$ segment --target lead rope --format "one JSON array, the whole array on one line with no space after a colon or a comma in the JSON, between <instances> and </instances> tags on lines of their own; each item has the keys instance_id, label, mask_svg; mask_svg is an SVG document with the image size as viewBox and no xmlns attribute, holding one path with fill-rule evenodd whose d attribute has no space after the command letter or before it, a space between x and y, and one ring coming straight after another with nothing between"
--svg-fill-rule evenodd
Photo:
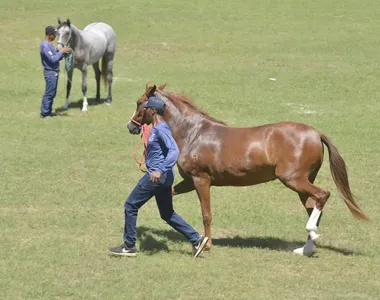
<instances>
[{"instance_id":1,"label":"lead rope","mask_svg":"<svg viewBox=\"0 0 380 300\"><path fill-rule=\"evenodd\" d=\"M151 127L145 124L143 125L142 126L142 132L140 138L137 143L134 150L133 156L135 160L139 165L139 169L146 174L147 170L144 170L142 167L145 163L146 148L148 143L149 136L151 131ZM140 159L137 159L137 152L139 147L141 143L142 140L144 143L144 150Z\"/></svg>"},{"instance_id":2,"label":"lead rope","mask_svg":"<svg viewBox=\"0 0 380 300\"><path fill-rule=\"evenodd\" d=\"M65 59L65 68L66 72L67 72L71 71L74 65L75 54L73 49L71 47L70 49L70 53L66 54L63 55ZM70 46L70 42L72 33L72 30L70 26L69 29L69 36L65 44L64 43L64 47L69 46Z\"/></svg>"}]
</instances>

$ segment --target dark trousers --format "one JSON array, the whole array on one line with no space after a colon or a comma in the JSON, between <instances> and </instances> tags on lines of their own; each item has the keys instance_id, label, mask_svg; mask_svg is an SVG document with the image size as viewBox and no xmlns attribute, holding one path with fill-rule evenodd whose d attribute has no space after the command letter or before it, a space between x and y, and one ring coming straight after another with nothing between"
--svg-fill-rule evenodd
<instances>
[{"instance_id":1,"label":"dark trousers","mask_svg":"<svg viewBox=\"0 0 380 300\"><path fill-rule=\"evenodd\" d=\"M54 71L49 71L45 70L44 73L45 82L46 82L45 92L42 99L41 106L41 113L40 111L41 116L47 116L51 114L52 112L52 107L54 98L56 95L58 81L59 73Z\"/></svg>"},{"instance_id":2,"label":"dark trousers","mask_svg":"<svg viewBox=\"0 0 380 300\"><path fill-rule=\"evenodd\" d=\"M129 196L124 206L125 208L125 215L124 240L125 244L132 247L136 241L136 226L138 211L144 204L154 196L155 196L161 218L177 231L181 233L192 243L198 242L199 234L173 210L172 195L172 191L171 186L173 182L173 172L164 173L160 183L151 183L149 175L147 172L140 180Z\"/></svg>"}]
</instances>

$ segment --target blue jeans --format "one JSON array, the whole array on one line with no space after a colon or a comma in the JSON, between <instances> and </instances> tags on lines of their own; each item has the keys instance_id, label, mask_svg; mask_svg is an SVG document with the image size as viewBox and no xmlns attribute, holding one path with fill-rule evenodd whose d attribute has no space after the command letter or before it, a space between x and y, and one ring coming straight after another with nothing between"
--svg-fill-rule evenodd
<instances>
[{"instance_id":1,"label":"blue jeans","mask_svg":"<svg viewBox=\"0 0 380 300\"><path fill-rule=\"evenodd\" d=\"M44 70L44 76L46 83L45 93L44 94L42 99L41 108L41 113L40 111L41 116L47 116L51 114L52 112L52 107L54 98L56 95L58 80L58 76L59 78L58 72Z\"/></svg>"},{"instance_id":2,"label":"blue jeans","mask_svg":"<svg viewBox=\"0 0 380 300\"><path fill-rule=\"evenodd\" d=\"M154 196L155 196L161 218L177 231L184 235L191 243L197 242L200 236L198 233L173 210L172 196L173 172L170 171L164 174L163 174L159 183L151 183L149 174L147 172L140 180L129 196L124 205L125 211L124 241L126 245L133 246L136 241L136 226L138 211L144 204Z\"/></svg>"}]
</instances>

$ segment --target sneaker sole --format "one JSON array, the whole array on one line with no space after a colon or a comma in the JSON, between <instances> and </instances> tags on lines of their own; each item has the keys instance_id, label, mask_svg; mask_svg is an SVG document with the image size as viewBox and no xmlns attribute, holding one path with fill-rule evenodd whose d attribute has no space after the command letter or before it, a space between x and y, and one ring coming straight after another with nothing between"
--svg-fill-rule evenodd
<instances>
[{"instance_id":1,"label":"sneaker sole","mask_svg":"<svg viewBox=\"0 0 380 300\"><path fill-rule=\"evenodd\" d=\"M110 251L110 254L116 256L121 256L134 257L138 254L136 253L122 253L114 252Z\"/></svg>"},{"instance_id":2,"label":"sneaker sole","mask_svg":"<svg viewBox=\"0 0 380 300\"><path fill-rule=\"evenodd\" d=\"M195 254L194 257L195 258L202 252L208 240L209 240L208 237L205 237L202 242L199 248Z\"/></svg>"}]
</instances>

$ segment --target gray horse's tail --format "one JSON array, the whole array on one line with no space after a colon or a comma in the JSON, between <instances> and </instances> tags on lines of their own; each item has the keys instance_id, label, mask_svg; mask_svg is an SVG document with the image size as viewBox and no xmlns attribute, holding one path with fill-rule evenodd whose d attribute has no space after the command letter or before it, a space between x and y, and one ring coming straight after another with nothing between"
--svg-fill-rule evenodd
<instances>
[{"instance_id":1,"label":"gray horse's tail","mask_svg":"<svg viewBox=\"0 0 380 300\"><path fill-rule=\"evenodd\" d=\"M101 76L102 76L105 88L107 88L107 82L108 84L107 77L107 66L108 62L105 56L103 56L102 61L101 72Z\"/></svg>"}]
</instances>

